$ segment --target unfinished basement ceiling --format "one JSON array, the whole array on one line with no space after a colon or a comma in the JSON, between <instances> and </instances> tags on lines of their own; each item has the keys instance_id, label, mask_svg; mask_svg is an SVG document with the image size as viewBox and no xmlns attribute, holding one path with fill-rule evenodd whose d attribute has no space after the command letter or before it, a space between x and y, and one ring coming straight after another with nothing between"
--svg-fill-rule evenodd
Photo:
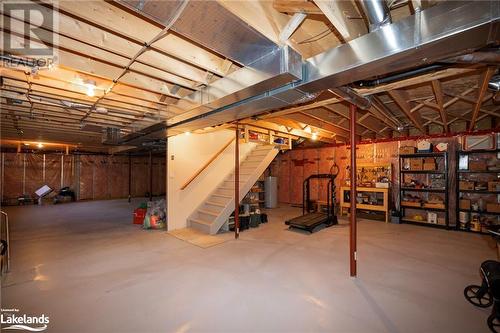
<instances>
[{"instance_id":1,"label":"unfinished basement ceiling","mask_svg":"<svg viewBox=\"0 0 500 333\"><path fill-rule=\"evenodd\" d=\"M231 54L224 54L208 45L201 45L202 41L187 37L187 33L175 27L176 12L180 18L190 3L169 2L172 14L164 16L164 24L130 7L140 5L139 1L102 2L61 1L59 5L58 27L45 26L35 43L47 42L53 33L57 36L54 46L58 48L59 63L51 69L10 68L1 63L1 139L62 141L94 149L107 149L102 145L103 133L108 127L118 129L121 136L136 133L147 127L183 114L197 104L188 98L218 82L223 85L225 77L229 80L246 65ZM374 87L354 87L358 93L372 96L376 107L360 113L358 132L362 138L390 137L398 129L410 130L418 125L427 133L430 126L443 126L442 109L449 125L462 122L471 127L472 114L477 113L472 127L489 128L497 126L500 113L492 92L482 92L480 104L477 96L485 82L497 71L497 65L474 64L457 64L417 76ZM217 1L239 24L246 26L272 45L287 45L305 59L315 56L368 33L368 21L357 0L337 2L285 0L263 1L222 1ZM325 91L301 105L267 111L257 119L242 120L257 126L301 133L306 137L310 136L304 129L308 126L320 133L320 140L330 143L346 141L349 128L346 116L346 105L330 92ZM433 2L392 1L391 14L394 23L415 13L415 8L422 6L424 10L437 4ZM2 20L10 20L10 31L3 24L2 33L20 44L25 39L24 19L2 11ZM41 12L49 13L54 10L49 0L34 4ZM95 86L94 96L87 96L89 81ZM417 124L408 117L406 108L419 119ZM88 131L89 126L101 126L102 132ZM161 30L173 22L174 28L166 32ZM167 6L161 2L151 2L152 6ZM242 45L231 45L235 51ZM144 43L152 45L143 50Z\"/></svg>"}]
</instances>

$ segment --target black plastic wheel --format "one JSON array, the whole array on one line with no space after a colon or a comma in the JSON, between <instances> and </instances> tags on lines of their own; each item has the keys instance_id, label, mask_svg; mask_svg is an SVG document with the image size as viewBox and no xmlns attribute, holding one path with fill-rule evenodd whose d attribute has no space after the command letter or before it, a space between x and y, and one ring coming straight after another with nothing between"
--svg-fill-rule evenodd
<instances>
[{"instance_id":1,"label":"black plastic wheel","mask_svg":"<svg viewBox=\"0 0 500 333\"><path fill-rule=\"evenodd\" d=\"M500 320L493 314L488 317L487 322L488 326L492 332L496 333L500 333Z\"/></svg>"},{"instance_id":2,"label":"black plastic wheel","mask_svg":"<svg viewBox=\"0 0 500 333\"><path fill-rule=\"evenodd\" d=\"M486 308L492 305L493 304L493 300L489 292L485 292L480 298L478 295L478 291L479 291L481 287L476 285L470 285L464 289L464 295L467 300L474 305L479 307Z\"/></svg>"}]
</instances>

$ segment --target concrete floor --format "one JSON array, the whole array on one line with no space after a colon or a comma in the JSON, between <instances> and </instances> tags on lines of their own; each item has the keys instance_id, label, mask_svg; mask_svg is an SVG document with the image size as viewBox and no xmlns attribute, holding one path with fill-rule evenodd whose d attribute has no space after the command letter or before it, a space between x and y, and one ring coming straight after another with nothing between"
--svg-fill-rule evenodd
<instances>
[{"instance_id":1,"label":"concrete floor","mask_svg":"<svg viewBox=\"0 0 500 333\"><path fill-rule=\"evenodd\" d=\"M363 221L359 223L359 278L353 279L348 277L348 226L342 225L323 230L311 235L287 230L282 220L299 214L299 209L286 207L270 211L270 223L242 233L239 241L230 240L221 245L207 249L202 249L179 240L161 231L145 231L130 223L133 206L122 200L74 203L52 206L6 207L12 222L12 271L2 282L2 308L15 307L28 314L44 314L50 317L49 332L297 332L488 332L485 322L490 309L478 309L465 301L462 291L467 284L479 282L478 267L482 260L496 257L494 242L484 236L412 226Z\"/></svg>"}]
</instances>

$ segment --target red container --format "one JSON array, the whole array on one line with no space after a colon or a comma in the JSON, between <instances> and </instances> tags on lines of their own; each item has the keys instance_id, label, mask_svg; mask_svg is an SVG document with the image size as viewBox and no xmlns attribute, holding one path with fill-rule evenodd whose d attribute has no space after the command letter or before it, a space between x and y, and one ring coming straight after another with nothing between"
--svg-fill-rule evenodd
<instances>
[{"instance_id":1,"label":"red container","mask_svg":"<svg viewBox=\"0 0 500 333\"><path fill-rule=\"evenodd\" d=\"M142 225L144 221L146 215L147 209L142 208L138 208L134 210L134 215L133 224L140 224Z\"/></svg>"}]
</instances>

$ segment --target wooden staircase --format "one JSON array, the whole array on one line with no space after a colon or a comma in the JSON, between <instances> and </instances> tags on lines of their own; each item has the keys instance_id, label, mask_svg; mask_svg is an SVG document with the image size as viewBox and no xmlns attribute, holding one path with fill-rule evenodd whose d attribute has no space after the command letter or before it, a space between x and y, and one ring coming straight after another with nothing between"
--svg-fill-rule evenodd
<instances>
[{"instance_id":1,"label":"wooden staircase","mask_svg":"<svg viewBox=\"0 0 500 333\"><path fill-rule=\"evenodd\" d=\"M234 211L234 190L234 171L229 174L197 209L192 213L188 219L188 226L208 234L216 234ZM280 150L273 145L257 145L247 156L245 160L240 163L240 190L239 197L242 198L246 195L254 184L273 160Z\"/></svg>"}]
</instances>

